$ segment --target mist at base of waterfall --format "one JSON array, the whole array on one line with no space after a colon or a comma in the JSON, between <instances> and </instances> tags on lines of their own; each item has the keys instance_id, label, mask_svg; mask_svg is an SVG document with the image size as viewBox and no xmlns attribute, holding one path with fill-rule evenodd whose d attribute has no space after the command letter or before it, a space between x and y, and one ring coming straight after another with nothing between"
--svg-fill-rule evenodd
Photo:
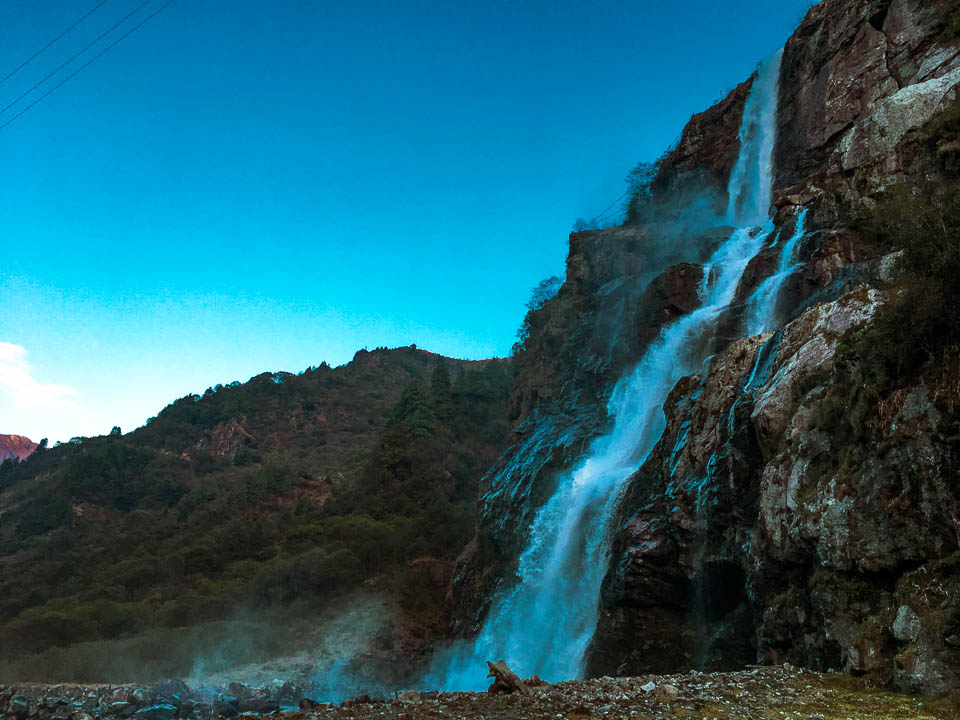
<instances>
[{"instance_id":1,"label":"mist at base of waterfall","mask_svg":"<svg viewBox=\"0 0 960 720\"><path fill-rule=\"evenodd\" d=\"M307 606L291 606L283 611L235 613L232 619L176 628L160 629L121 639L80 643L64 648L56 648L8 662L0 662L0 682L138 683L147 685L175 678L184 680L192 689L220 689L237 682L250 687L276 687L288 682L303 689L308 696L318 701L335 702L363 693L388 695L407 684L411 673L400 667L389 647L396 609L392 600L376 594L357 593L318 614Z\"/></svg>"}]
</instances>

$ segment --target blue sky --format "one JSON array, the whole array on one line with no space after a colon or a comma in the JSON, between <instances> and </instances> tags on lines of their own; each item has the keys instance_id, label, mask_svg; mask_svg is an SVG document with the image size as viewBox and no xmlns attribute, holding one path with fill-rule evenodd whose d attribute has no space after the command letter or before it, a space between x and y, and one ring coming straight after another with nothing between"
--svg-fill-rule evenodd
<instances>
[{"instance_id":1,"label":"blue sky","mask_svg":"<svg viewBox=\"0 0 960 720\"><path fill-rule=\"evenodd\" d=\"M652 160L674 141L690 115L709 106L785 42L810 0L707 2L367 2L176 0L174 4L0 133L0 347L0 431L58 440L107 432L115 423L130 431L177 397L269 370L299 371L310 365L346 363L358 348L415 344L443 354L473 358L508 354L532 287L545 276L563 274L567 237L575 218L595 216L622 193L626 173L640 160ZM94 0L5 0L0 7L0 78L94 5ZM0 88L2 107L143 0L111 0ZM0 115L0 124L13 115L28 100ZM153 0L138 17L163 4Z\"/></svg>"}]
</instances>

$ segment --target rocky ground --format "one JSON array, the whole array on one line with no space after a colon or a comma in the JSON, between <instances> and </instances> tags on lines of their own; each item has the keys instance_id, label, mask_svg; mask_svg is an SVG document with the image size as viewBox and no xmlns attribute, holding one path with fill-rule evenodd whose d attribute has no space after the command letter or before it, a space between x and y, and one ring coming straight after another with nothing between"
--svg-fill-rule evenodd
<instances>
[{"instance_id":1,"label":"rocky ground","mask_svg":"<svg viewBox=\"0 0 960 720\"><path fill-rule=\"evenodd\" d=\"M587 720L591 718L700 718L716 720L755 719L786 720L960 720L960 694L935 698L911 697L873 689L848 676L810 672L786 665L754 668L739 672L609 678L538 685L522 693L505 694L403 691L388 698L361 696L338 705L314 702L292 685L258 689L233 684L225 691L193 690L178 681L152 687L92 685L36 685L0 686L0 718L82 720L105 718L137 718L141 720L171 720L175 718L252 717L274 716L309 719L357 718L364 719L420 720L449 718Z\"/></svg>"}]
</instances>

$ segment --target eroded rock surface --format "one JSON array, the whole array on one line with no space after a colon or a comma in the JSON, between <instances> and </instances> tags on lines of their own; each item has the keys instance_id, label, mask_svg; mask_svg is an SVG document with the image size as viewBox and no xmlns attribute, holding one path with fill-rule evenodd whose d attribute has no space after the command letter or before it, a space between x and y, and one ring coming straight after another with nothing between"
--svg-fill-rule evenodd
<instances>
[{"instance_id":1,"label":"eroded rock surface","mask_svg":"<svg viewBox=\"0 0 960 720\"><path fill-rule=\"evenodd\" d=\"M746 661L794 662L864 673L907 690L942 691L956 686L960 655L948 641L960 624L960 547L951 529L957 512L955 467L942 444L941 418L922 385L899 392L881 416L863 420L881 424L882 449L863 437L827 431L831 414L850 410L836 405L834 368L838 346L851 330L868 322L882 301L882 293L863 285L834 301L814 305L774 336L764 335L735 342L713 360L707 373L680 381L665 407L668 429L630 486L604 592L604 607L591 655L591 672L637 673L645 667L674 670L689 666L734 667Z\"/></svg>"},{"instance_id":2,"label":"eroded rock surface","mask_svg":"<svg viewBox=\"0 0 960 720\"><path fill-rule=\"evenodd\" d=\"M785 46L781 86L775 184L780 203L813 203L817 222L828 227L852 216L860 202L894 183L928 180L936 165L928 150L910 143L910 135L956 99L960 73L960 39L944 31L952 8L948 0L871 0L867 2L824 0L813 9Z\"/></svg>"}]
</instances>

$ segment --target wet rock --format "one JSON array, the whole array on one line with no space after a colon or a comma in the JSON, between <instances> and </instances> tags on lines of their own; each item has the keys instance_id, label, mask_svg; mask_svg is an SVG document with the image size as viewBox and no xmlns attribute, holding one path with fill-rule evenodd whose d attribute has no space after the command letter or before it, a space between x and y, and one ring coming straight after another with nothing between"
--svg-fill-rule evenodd
<instances>
[{"instance_id":1,"label":"wet rock","mask_svg":"<svg viewBox=\"0 0 960 720\"><path fill-rule=\"evenodd\" d=\"M678 550L676 543L666 531L662 524L654 520L645 521L635 518L629 522L625 529L630 539L630 553L633 557L635 562L651 562L664 565L677 556Z\"/></svg>"},{"instance_id":2,"label":"wet rock","mask_svg":"<svg viewBox=\"0 0 960 720\"><path fill-rule=\"evenodd\" d=\"M238 708L241 713L268 714L276 712L280 710L280 705L275 699L270 697L266 692L262 694L255 695L238 702Z\"/></svg>"},{"instance_id":3,"label":"wet rock","mask_svg":"<svg viewBox=\"0 0 960 720\"><path fill-rule=\"evenodd\" d=\"M25 720L28 716L30 708L25 699L21 698L14 698L7 706L6 712L13 718L17 720Z\"/></svg>"},{"instance_id":4,"label":"wet rock","mask_svg":"<svg viewBox=\"0 0 960 720\"><path fill-rule=\"evenodd\" d=\"M902 605L898 610L892 628L894 636L899 640L908 642L912 642L916 640L920 634L922 627L920 620L916 613L908 605Z\"/></svg>"},{"instance_id":5,"label":"wet rock","mask_svg":"<svg viewBox=\"0 0 960 720\"><path fill-rule=\"evenodd\" d=\"M133 703L125 701L114 701L105 706L109 715L113 715L119 717L130 717L138 710L137 705Z\"/></svg>"},{"instance_id":6,"label":"wet rock","mask_svg":"<svg viewBox=\"0 0 960 720\"><path fill-rule=\"evenodd\" d=\"M215 715L222 716L226 718L230 718L240 714L240 701L232 695L221 694L216 699L213 705L213 712Z\"/></svg>"},{"instance_id":7,"label":"wet rock","mask_svg":"<svg viewBox=\"0 0 960 720\"><path fill-rule=\"evenodd\" d=\"M133 716L134 720L174 720L178 715L178 710L176 706L168 704L156 704L139 709Z\"/></svg>"},{"instance_id":8,"label":"wet rock","mask_svg":"<svg viewBox=\"0 0 960 720\"><path fill-rule=\"evenodd\" d=\"M853 573L891 568L918 553L936 553L944 508L924 502L908 513L895 510L890 498L904 492L899 478L919 464L925 468L924 493L943 493L938 467L947 467L927 444L939 420L922 388L904 392L883 416L893 443L883 466L877 465L873 447L865 446L855 473L842 481L820 468L835 439L818 428L838 342L851 330L869 321L882 299L876 291L863 287L805 311L776 337L763 337L715 356L706 375L681 380L665 407L667 426L662 439L627 491L623 509L643 512L626 520L613 545L614 561L603 586L602 609L587 665L590 672L638 673L668 659L680 670L684 663L703 662L716 669L757 656L767 661L798 661L848 668L883 684L894 678L895 626L901 642L911 641L904 616L896 624L890 590L860 579ZM920 646L897 661L897 683L906 688L943 688L953 682L943 642ZM811 556L822 579L812 583L803 567ZM757 636L758 647L735 640ZM943 631L927 631L927 637L944 637ZM758 610L762 621L756 629L752 624ZM725 580L710 580L722 568Z\"/></svg>"},{"instance_id":9,"label":"wet rock","mask_svg":"<svg viewBox=\"0 0 960 720\"><path fill-rule=\"evenodd\" d=\"M679 691L677 687L669 684L665 684L656 687L654 694L657 700L664 703L669 703L675 701L679 695Z\"/></svg>"},{"instance_id":10,"label":"wet rock","mask_svg":"<svg viewBox=\"0 0 960 720\"><path fill-rule=\"evenodd\" d=\"M753 77L739 85L720 102L704 112L694 115L685 127L677 146L663 161L654 184L654 191L661 196L674 192L683 187L682 177L705 172L707 181L720 188L726 188L740 148L739 130L745 104L753 83Z\"/></svg>"},{"instance_id":11,"label":"wet rock","mask_svg":"<svg viewBox=\"0 0 960 720\"><path fill-rule=\"evenodd\" d=\"M758 392L751 417L756 425L761 443L769 456L774 454L788 425L794 416L802 381L830 364L835 354L839 338L851 329L868 321L882 302L881 294L871 288L859 293L851 293L838 301L815 306L785 328L773 363L771 376Z\"/></svg>"},{"instance_id":12,"label":"wet rock","mask_svg":"<svg viewBox=\"0 0 960 720\"><path fill-rule=\"evenodd\" d=\"M516 358L516 391L511 399L511 416L517 421L516 443L485 476L481 484L480 513L483 518L476 539L458 560L454 583L453 600L458 618L455 633L475 633L490 597L522 551L532 519L552 491L555 472L578 457L607 422L606 392L664 326L699 304L697 290L702 274L699 266L729 234L729 229L686 229L682 244L664 229L632 226L571 234L565 282L555 298L529 316L531 332L527 349ZM651 268L671 268L661 274Z\"/></svg>"},{"instance_id":13,"label":"wet rock","mask_svg":"<svg viewBox=\"0 0 960 720\"><path fill-rule=\"evenodd\" d=\"M153 705L157 697L151 688L136 688L131 694L130 698L133 703L141 707Z\"/></svg>"},{"instance_id":14,"label":"wet rock","mask_svg":"<svg viewBox=\"0 0 960 720\"><path fill-rule=\"evenodd\" d=\"M646 311L638 313L637 340L640 347L648 346L658 335L663 327L676 319L697 309L701 302L698 290L703 279L703 270L701 266L688 263L683 263L669 268L650 283L640 304Z\"/></svg>"},{"instance_id":15,"label":"wet rock","mask_svg":"<svg viewBox=\"0 0 960 720\"><path fill-rule=\"evenodd\" d=\"M740 340L747 300L776 266L779 253L771 246L750 262L733 306L714 335L703 339L710 362L676 384L664 406L664 435L625 489L587 665L588 674L618 676L702 667L733 668L757 661L844 668L877 682L926 691L949 687L959 666L960 570L946 561L956 550L957 467L954 422L944 417L942 392L917 383L877 399L847 341L878 312L897 260L861 237L851 219L886 187L943 180L940 159L917 131L960 95L960 44L941 31L950 8L947 0L826 0L813 6L784 50L775 159L776 227L789 234L799 207L809 208L809 232L796 251L801 268L784 281L774 315L785 326L775 334ZM531 338L518 360L514 404L519 441L485 480L481 527L457 568L457 611L469 619L457 631L476 631L487 599L513 569L532 519L551 492L555 473L576 461L607 420L603 396L664 325L697 307L696 291L711 244L707 233L682 240L690 256L671 255L669 222L573 234L565 284L554 300L531 316ZM747 85L689 124L654 182L654 195L720 184L735 157Z\"/></svg>"},{"instance_id":16,"label":"wet rock","mask_svg":"<svg viewBox=\"0 0 960 720\"><path fill-rule=\"evenodd\" d=\"M278 688L276 697L278 704L281 708L296 708L300 707L300 702L303 697L303 693L301 689L289 682L285 682Z\"/></svg>"},{"instance_id":17,"label":"wet rock","mask_svg":"<svg viewBox=\"0 0 960 720\"><path fill-rule=\"evenodd\" d=\"M159 701L173 701L169 704L176 704L191 697L192 693L190 689L182 680L176 679L154 685L151 689L151 693Z\"/></svg>"}]
</instances>

